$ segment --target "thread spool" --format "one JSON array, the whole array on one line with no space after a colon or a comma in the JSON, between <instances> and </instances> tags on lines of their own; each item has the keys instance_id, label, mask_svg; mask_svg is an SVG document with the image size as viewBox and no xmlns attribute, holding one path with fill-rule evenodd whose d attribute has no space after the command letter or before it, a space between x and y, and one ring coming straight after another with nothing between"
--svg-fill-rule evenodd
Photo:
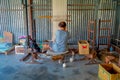
<instances>
[{"instance_id":1,"label":"thread spool","mask_svg":"<svg viewBox=\"0 0 120 80\"><path fill-rule=\"evenodd\" d=\"M72 56L70 59L70 62L73 62L74 58Z\"/></svg>"},{"instance_id":2,"label":"thread spool","mask_svg":"<svg viewBox=\"0 0 120 80\"><path fill-rule=\"evenodd\" d=\"M63 68L67 67L66 66L66 63L63 63Z\"/></svg>"},{"instance_id":3,"label":"thread spool","mask_svg":"<svg viewBox=\"0 0 120 80\"><path fill-rule=\"evenodd\" d=\"M58 60L58 63L61 64L63 62L60 60Z\"/></svg>"}]
</instances>

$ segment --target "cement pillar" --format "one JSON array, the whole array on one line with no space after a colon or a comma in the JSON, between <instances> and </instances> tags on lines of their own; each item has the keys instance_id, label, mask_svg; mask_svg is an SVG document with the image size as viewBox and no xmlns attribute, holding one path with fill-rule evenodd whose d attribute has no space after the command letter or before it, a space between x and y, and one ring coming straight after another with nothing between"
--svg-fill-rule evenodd
<instances>
[{"instance_id":1,"label":"cement pillar","mask_svg":"<svg viewBox=\"0 0 120 80\"><path fill-rule=\"evenodd\" d=\"M52 5L53 13L53 19L52 17L53 28L52 28L53 30L52 33L53 31L52 35L52 39L56 38L55 37L55 34L58 29L58 23L62 21L66 21L67 19L67 0L53 0L52 3L53 7Z\"/></svg>"}]
</instances>

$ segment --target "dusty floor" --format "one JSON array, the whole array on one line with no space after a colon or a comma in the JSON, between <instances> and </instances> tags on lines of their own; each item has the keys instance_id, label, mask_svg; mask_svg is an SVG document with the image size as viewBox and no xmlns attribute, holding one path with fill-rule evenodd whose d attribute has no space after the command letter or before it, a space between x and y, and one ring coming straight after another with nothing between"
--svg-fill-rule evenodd
<instances>
[{"instance_id":1,"label":"dusty floor","mask_svg":"<svg viewBox=\"0 0 120 80\"><path fill-rule=\"evenodd\" d=\"M67 63L67 67L65 68L62 67L62 64L58 64L58 62L54 62L49 59L45 59L42 61L40 61L44 64L27 64L23 62L20 62L19 59L24 55L20 55L12 54L8 55L0 54L0 80L98 80L98 65L94 64L96 65L83 65L88 61L78 61L70 63Z\"/></svg>"}]
</instances>

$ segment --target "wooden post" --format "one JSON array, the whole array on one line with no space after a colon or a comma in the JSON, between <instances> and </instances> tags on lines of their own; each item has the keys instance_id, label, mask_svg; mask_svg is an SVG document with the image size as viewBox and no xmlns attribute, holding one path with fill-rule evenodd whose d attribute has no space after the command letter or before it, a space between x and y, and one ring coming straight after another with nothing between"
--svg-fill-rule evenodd
<instances>
[{"instance_id":1,"label":"wooden post","mask_svg":"<svg viewBox=\"0 0 120 80\"><path fill-rule=\"evenodd\" d=\"M34 31L32 29L33 23L32 10L32 5L31 7L32 1L33 0L28 0L28 6L29 4L28 9L29 22L29 30L31 37L32 39L33 37L32 32Z\"/></svg>"}]
</instances>

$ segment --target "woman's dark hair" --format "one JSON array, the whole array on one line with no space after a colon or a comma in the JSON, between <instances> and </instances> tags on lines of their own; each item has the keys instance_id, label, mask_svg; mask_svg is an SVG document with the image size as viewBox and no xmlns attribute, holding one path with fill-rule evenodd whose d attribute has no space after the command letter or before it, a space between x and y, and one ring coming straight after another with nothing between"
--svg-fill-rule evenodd
<instances>
[{"instance_id":1,"label":"woman's dark hair","mask_svg":"<svg viewBox=\"0 0 120 80\"><path fill-rule=\"evenodd\" d=\"M59 23L58 26L64 28L66 27L66 22L63 21Z\"/></svg>"}]
</instances>

